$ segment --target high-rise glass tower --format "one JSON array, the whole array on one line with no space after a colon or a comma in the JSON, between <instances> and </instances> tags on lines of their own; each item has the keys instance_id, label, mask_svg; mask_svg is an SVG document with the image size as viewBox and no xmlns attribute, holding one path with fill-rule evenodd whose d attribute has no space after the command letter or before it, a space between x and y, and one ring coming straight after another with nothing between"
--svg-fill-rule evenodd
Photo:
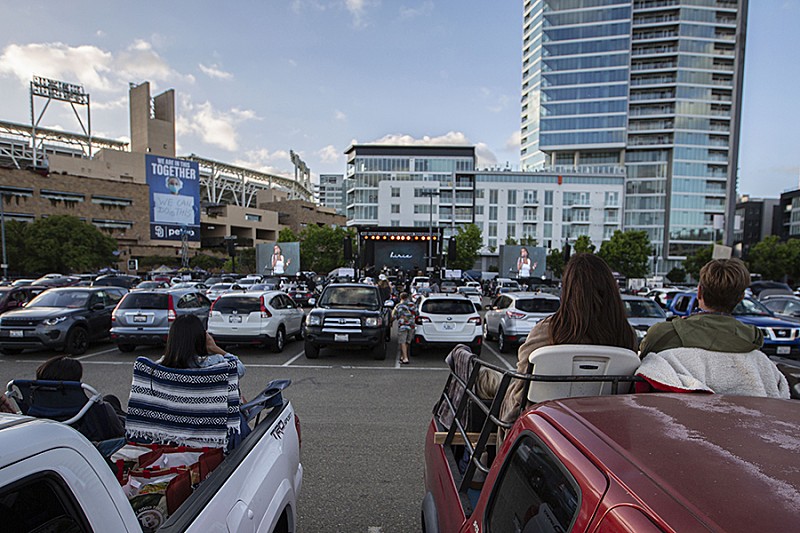
<instances>
[{"instance_id":1,"label":"high-rise glass tower","mask_svg":"<svg viewBox=\"0 0 800 533\"><path fill-rule=\"evenodd\" d=\"M646 230L656 250L656 270L663 274L697 249L723 238L722 216L731 223L725 225L731 239L735 199L747 0L524 0L523 71L521 130L521 157L523 170L545 165L587 165L625 163L627 173L624 218L624 229Z\"/></svg>"}]
</instances>

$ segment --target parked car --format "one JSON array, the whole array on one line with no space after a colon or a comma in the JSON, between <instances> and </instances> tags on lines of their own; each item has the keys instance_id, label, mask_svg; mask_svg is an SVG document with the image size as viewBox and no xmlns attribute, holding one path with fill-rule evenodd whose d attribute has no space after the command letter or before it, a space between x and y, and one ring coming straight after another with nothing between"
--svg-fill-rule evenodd
<instances>
[{"instance_id":1,"label":"parked car","mask_svg":"<svg viewBox=\"0 0 800 533\"><path fill-rule=\"evenodd\" d=\"M789 320L795 321L800 318L800 297L792 295L775 295L771 296L768 296L762 300L763 305L782 318Z\"/></svg>"},{"instance_id":2,"label":"parked car","mask_svg":"<svg viewBox=\"0 0 800 533\"><path fill-rule=\"evenodd\" d=\"M130 289L136 286L140 282L140 278L136 276L122 275L113 274L109 275L100 276L91 283L93 287L109 286L120 287Z\"/></svg>"},{"instance_id":3,"label":"parked car","mask_svg":"<svg viewBox=\"0 0 800 533\"><path fill-rule=\"evenodd\" d=\"M481 293L477 288L469 286L463 286L457 288L456 292L465 296L478 305L482 310L482 297Z\"/></svg>"},{"instance_id":4,"label":"parked car","mask_svg":"<svg viewBox=\"0 0 800 533\"><path fill-rule=\"evenodd\" d=\"M112 312L127 291L117 287L76 288L66 287L46 290L29 302L25 308L12 310L0 316L0 352L9 355L18 354L27 348L47 348L55 350L63 350L72 355L82 355L86 350L90 342L109 337Z\"/></svg>"},{"instance_id":5,"label":"parked car","mask_svg":"<svg viewBox=\"0 0 800 533\"><path fill-rule=\"evenodd\" d=\"M387 345L390 335L390 311L394 302L388 301L381 301L378 287L374 285L351 283L331 283L325 287L315 305L308 314L304 324L305 354L308 359L317 359L321 349L330 346L364 347L371 350L374 359L383 360L386 356Z\"/></svg>"},{"instance_id":6,"label":"parked car","mask_svg":"<svg viewBox=\"0 0 800 533\"><path fill-rule=\"evenodd\" d=\"M764 344L761 350L768 355L777 355L796 358L800 356L800 325L785 319L777 317L764 305L752 297L745 297L734 309L732 315L743 323L754 325L760 329L764 336ZM696 292L686 292L675 296L670 309L676 316L688 316L699 311Z\"/></svg>"},{"instance_id":7,"label":"parked car","mask_svg":"<svg viewBox=\"0 0 800 533\"><path fill-rule=\"evenodd\" d=\"M112 318L111 338L122 352L133 352L138 345L153 345L157 346L165 344L172 322L179 316L186 314L198 316L205 326L207 322L211 303L208 298L197 289L173 289L135 290L125 295L114 310Z\"/></svg>"},{"instance_id":8,"label":"parked car","mask_svg":"<svg viewBox=\"0 0 800 533\"><path fill-rule=\"evenodd\" d=\"M517 292L521 291L521 287L517 281L506 278L497 278L497 283L494 296L510 292Z\"/></svg>"},{"instance_id":9,"label":"parked car","mask_svg":"<svg viewBox=\"0 0 800 533\"><path fill-rule=\"evenodd\" d=\"M11 285L15 287L25 286L33 284L36 280L32 279L17 279L12 282Z\"/></svg>"},{"instance_id":10,"label":"parked car","mask_svg":"<svg viewBox=\"0 0 800 533\"><path fill-rule=\"evenodd\" d=\"M202 282L194 281L183 281L176 284L170 288L177 289L195 289L204 292L208 290L209 286Z\"/></svg>"},{"instance_id":11,"label":"parked car","mask_svg":"<svg viewBox=\"0 0 800 533\"><path fill-rule=\"evenodd\" d=\"M47 290L47 287L30 285L16 286L11 286L0 288L0 313L4 313L7 311L23 307L32 299L39 294Z\"/></svg>"},{"instance_id":12,"label":"parked car","mask_svg":"<svg viewBox=\"0 0 800 533\"><path fill-rule=\"evenodd\" d=\"M496 297L492 303L486 306L487 310L484 317L483 333L484 339L489 340L497 339L499 350L504 353L509 352L514 347L524 342L531 330L538 322L557 311L560 305L560 298L549 294L528 292L509 292Z\"/></svg>"},{"instance_id":13,"label":"parked car","mask_svg":"<svg viewBox=\"0 0 800 533\"><path fill-rule=\"evenodd\" d=\"M440 292L445 294L449 293L453 293L457 292L458 284L454 281L442 281L440 284Z\"/></svg>"},{"instance_id":14,"label":"parked car","mask_svg":"<svg viewBox=\"0 0 800 533\"><path fill-rule=\"evenodd\" d=\"M471 287L476 289L480 292L481 296L483 294L483 290L480 282L476 281L470 281L465 284L466 287Z\"/></svg>"},{"instance_id":15,"label":"parked car","mask_svg":"<svg viewBox=\"0 0 800 533\"><path fill-rule=\"evenodd\" d=\"M275 352L282 352L289 338L303 340L302 324L304 315L302 309L285 293L281 291L255 292L251 291L243 293L230 293L222 295L214 302L209 317L208 330L218 344L222 346L230 344L252 344L270 347Z\"/></svg>"},{"instance_id":16,"label":"parked car","mask_svg":"<svg viewBox=\"0 0 800 533\"><path fill-rule=\"evenodd\" d=\"M304 307L311 305L311 300L314 299L314 294L305 284L301 284L292 288L287 291L288 294L295 302Z\"/></svg>"},{"instance_id":17,"label":"parked car","mask_svg":"<svg viewBox=\"0 0 800 533\"><path fill-rule=\"evenodd\" d=\"M145 290L162 289L166 289L170 288L170 284L164 281L144 281L135 286L134 290Z\"/></svg>"},{"instance_id":18,"label":"parked car","mask_svg":"<svg viewBox=\"0 0 800 533\"><path fill-rule=\"evenodd\" d=\"M230 276L213 276L204 280L204 284L210 287L215 284L224 283L235 283L236 280Z\"/></svg>"},{"instance_id":19,"label":"parked car","mask_svg":"<svg viewBox=\"0 0 800 533\"><path fill-rule=\"evenodd\" d=\"M666 312L659 306L657 302L647 297L643 297L627 295L622 295L622 299L628 321L635 331L639 342L644 338L646 333L651 326L657 323L666 321L668 316Z\"/></svg>"},{"instance_id":20,"label":"parked car","mask_svg":"<svg viewBox=\"0 0 800 533\"><path fill-rule=\"evenodd\" d=\"M240 285L236 283L218 283L210 286L207 290L206 295L212 302L222 295L229 292L245 292L246 289Z\"/></svg>"},{"instance_id":21,"label":"parked car","mask_svg":"<svg viewBox=\"0 0 800 533\"><path fill-rule=\"evenodd\" d=\"M474 354L480 354L482 346L482 320L472 301L465 296L458 294L449 295L439 294L434 294L428 297L423 298L418 308L414 338L411 343L412 353L430 347L452 348L457 344L464 344L469 345Z\"/></svg>"},{"instance_id":22,"label":"parked car","mask_svg":"<svg viewBox=\"0 0 800 533\"><path fill-rule=\"evenodd\" d=\"M671 302L674 296L684 291L678 288L657 288L649 291L645 296L655 301L662 309L667 310L669 309Z\"/></svg>"},{"instance_id":23,"label":"parked car","mask_svg":"<svg viewBox=\"0 0 800 533\"><path fill-rule=\"evenodd\" d=\"M750 284L749 290L756 299L761 300L770 295L792 295L793 292L790 286L785 283L773 281L755 281Z\"/></svg>"},{"instance_id":24,"label":"parked car","mask_svg":"<svg viewBox=\"0 0 800 533\"><path fill-rule=\"evenodd\" d=\"M58 275L50 274L34 281L32 284L41 287L45 287L49 288L54 287L64 287L73 285L79 282L81 280L77 277Z\"/></svg>"},{"instance_id":25,"label":"parked car","mask_svg":"<svg viewBox=\"0 0 800 533\"><path fill-rule=\"evenodd\" d=\"M250 276L237 280L236 283L237 284L248 290L254 285L261 283L261 276L253 277L248 277Z\"/></svg>"}]
</instances>

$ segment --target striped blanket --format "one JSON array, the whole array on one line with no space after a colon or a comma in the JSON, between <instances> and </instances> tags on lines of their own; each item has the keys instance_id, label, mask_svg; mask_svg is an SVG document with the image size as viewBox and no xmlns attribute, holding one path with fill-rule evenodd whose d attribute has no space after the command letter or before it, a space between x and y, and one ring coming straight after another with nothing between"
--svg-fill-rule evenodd
<instances>
[{"instance_id":1,"label":"striped blanket","mask_svg":"<svg viewBox=\"0 0 800 533\"><path fill-rule=\"evenodd\" d=\"M126 437L134 441L202 447L227 447L229 438L241 431L241 420L239 412L239 389L236 363L232 361L200 369L176 369L162 366L144 357L139 357L134 364L133 376L126 423Z\"/></svg>"}]
</instances>

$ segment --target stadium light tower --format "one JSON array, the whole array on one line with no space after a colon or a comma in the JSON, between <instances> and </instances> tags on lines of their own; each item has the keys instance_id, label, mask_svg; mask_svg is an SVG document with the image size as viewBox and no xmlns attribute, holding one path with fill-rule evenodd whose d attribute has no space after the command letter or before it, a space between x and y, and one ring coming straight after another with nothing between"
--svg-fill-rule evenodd
<instances>
[{"instance_id":1,"label":"stadium light tower","mask_svg":"<svg viewBox=\"0 0 800 533\"><path fill-rule=\"evenodd\" d=\"M62 101L70 104L81 127L88 140L87 153L88 157L92 158L91 127L90 96L84 91L84 86L37 76L33 76L30 85L30 98L33 156L33 164L35 168L38 164L38 149L36 139L36 129L49 105L52 100ZM37 117L35 109L35 102L36 96L47 100L43 108ZM86 106L86 126L77 110L76 105Z\"/></svg>"}]
</instances>

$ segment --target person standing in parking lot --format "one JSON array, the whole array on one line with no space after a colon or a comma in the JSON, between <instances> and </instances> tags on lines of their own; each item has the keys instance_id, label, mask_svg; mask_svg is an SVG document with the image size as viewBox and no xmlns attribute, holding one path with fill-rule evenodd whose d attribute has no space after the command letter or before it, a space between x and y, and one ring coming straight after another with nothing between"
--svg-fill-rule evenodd
<instances>
[{"instance_id":1,"label":"person standing in parking lot","mask_svg":"<svg viewBox=\"0 0 800 533\"><path fill-rule=\"evenodd\" d=\"M398 333L397 340L400 352L400 364L409 364L408 356L410 344L413 340L414 332L415 308L409 301L409 296L407 292L400 293L400 300L398 304L394 309L392 315L392 319L398 323Z\"/></svg>"}]
</instances>

